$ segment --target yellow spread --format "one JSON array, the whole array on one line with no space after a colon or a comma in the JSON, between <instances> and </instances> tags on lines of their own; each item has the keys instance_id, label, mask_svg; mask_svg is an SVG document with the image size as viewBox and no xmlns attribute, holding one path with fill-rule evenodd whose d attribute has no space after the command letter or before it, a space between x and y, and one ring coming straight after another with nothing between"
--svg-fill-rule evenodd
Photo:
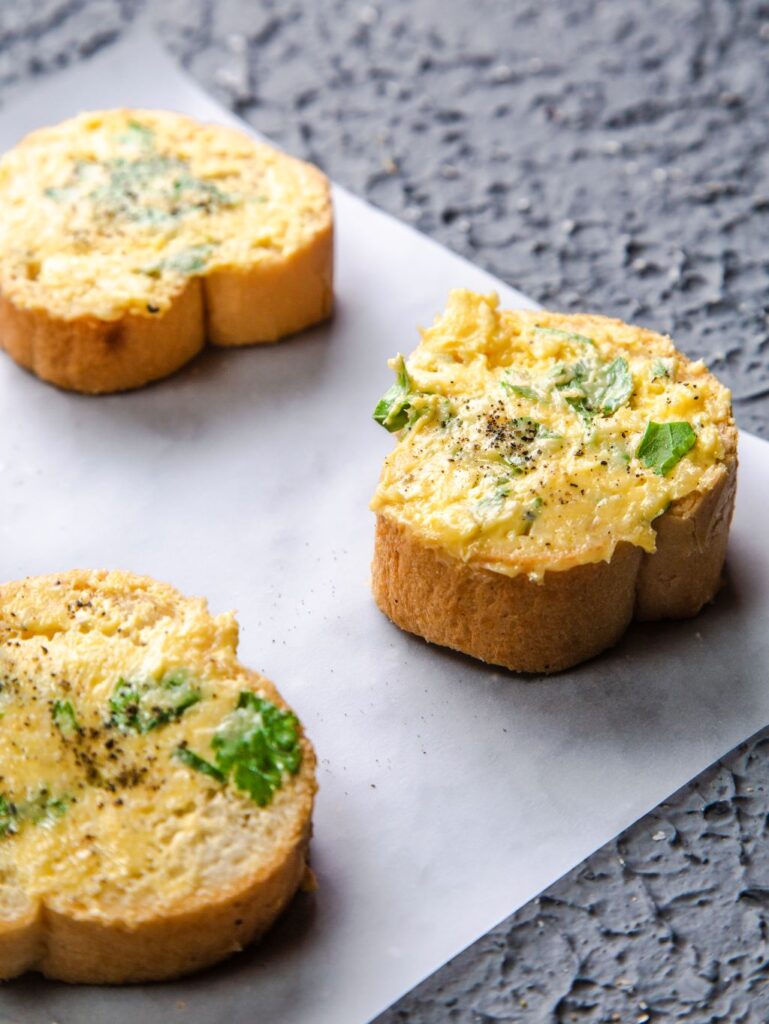
<instances>
[{"instance_id":1,"label":"yellow spread","mask_svg":"<svg viewBox=\"0 0 769 1024\"><path fill-rule=\"evenodd\" d=\"M313 167L257 143L233 129L199 123L181 115L147 110L119 110L82 114L59 125L37 131L0 159L0 290L16 304L68 319L88 315L114 320L126 312L151 316L164 312L191 275L235 269L289 256L328 224L329 204L326 178Z\"/></svg>"},{"instance_id":2,"label":"yellow spread","mask_svg":"<svg viewBox=\"0 0 769 1024\"><path fill-rule=\"evenodd\" d=\"M180 609L129 591L95 595L86 587L78 594L59 595L54 587L48 601L31 608L19 600L3 608L0 633L0 891L23 892L32 904L39 898L55 906L67 901L107 913L145 886L148 906L153 911L187 898L204 896L207 886L216 887L216 863L206 865L197 854L212 832L228 820L255 824L262 814L266 831L274 827L260 805L229 782L225 786L180 760L176 753L182 746L212 761L211 739L226 717L231 716L243 689L254 691L254 677L246 674L236 662L237 626L231 614L212 618L201 601L186 601ZM179 714L143 732L116 723L112 702L121 679L140 687L151 686L180 673L198 699L179 702ZM66 701L74 712L77 730L70 716L56 713ZM264 680L260 691L272 702L277 696ZM288 797L284 788L275 792L276 805ZM229 817L219 814L223 800L229 806ZM256 843L260 830L254 825L252 839Z\"/></svg>"},{"instance_id":3,"label":"yellow spread","mask_svg":"<svg viewBox=\"0 0 769 1024\"><path fill-rule=\"evenodd\" d=\"M454 290L445 311L423 337L406 364L410 393L394 451L387 457L371 508L407 526L428 545L441 547L462 560L512 576L523 572L538 580L544 572L610 559L618 542L626 541L652 553L655 549L655 520L675 499L712 486L725 471L723 430L731 421L730 394L699 361L693 363L677 353L670 339L605 317L499 310L497 297ZM638 454L649 424L683 424L693 445L663 468Z\"/></svg>"}]
</instances>

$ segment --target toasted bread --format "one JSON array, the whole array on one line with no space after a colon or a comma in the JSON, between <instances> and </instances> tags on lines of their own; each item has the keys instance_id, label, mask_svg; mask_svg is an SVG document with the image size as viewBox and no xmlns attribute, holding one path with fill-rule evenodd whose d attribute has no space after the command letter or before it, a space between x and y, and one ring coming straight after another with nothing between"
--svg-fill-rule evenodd
<instances>
[{"instance_id":1,"label":"toasted bread","mask_svg":"<svg viewBox=\"0 0 769 1024\"><path fill-rule=\"evenodd\" d=\"M332 306L333 238L329 182L318 169L257 142L239 131L168 112L123 109L82 114L58 125L33 132L0 159L0 345L20 364L59 387L90 393L117 391L138 387L175 371L199 352L206 340L216 345L231 346L274 341L330 316Z\"/></svg>"},{"instance_id":2,"label":"toasted bread","mask_svg":"<svg viewBox=\"0 0 769 1024\"><path fill-rule=\"evenodd\" d=\"M394 361L399 380L378 405L374 417L399 437L387 460L372 505L377 517L372 583L376 604L401 628L496 665L532 674L558 671L590 658L618 641L631 620L690 617L714 597L720 583L736 487L737 441L729 393L702 365L677 352L669 338L604 317L500 310L496 297L457 291L408 361Z\"/></svg>"},{"instance_id":3,"label":"toasted bread","mask_svg":"<svg viewBox=\"0 0 769 1024\"><path fill-rule=\"evenodd\" d=\"M264 933L287 904L305 876L315 782L313 749L272 684L236 661L238 627L231 613L212 618L203 600L185 598L169 586L126 573L76 571L3 585L0 595L0 979L33 970L69 982L111 984L171 978L216 962Z\"/></svg>"}]
</instances>

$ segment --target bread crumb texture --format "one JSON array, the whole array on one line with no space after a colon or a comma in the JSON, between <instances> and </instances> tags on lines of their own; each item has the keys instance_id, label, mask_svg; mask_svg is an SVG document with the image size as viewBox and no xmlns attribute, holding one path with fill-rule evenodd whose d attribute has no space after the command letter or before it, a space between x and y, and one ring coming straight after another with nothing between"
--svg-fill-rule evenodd
<instances>
[{"instance_id":1,"label":"bread crumb texture","mask_svg":"<svg viewBox=\"0 0 769 1024\"><path fill-rule=\"evenodd\" d=\"M150 317L165 313L193 277L206 277L225 271L242 271L291 260L330 232L330 203L327 179L316 168L256 142L238 130L163 111L122 109L84 114L32 133L0 160L0 291L17 306L69 320L85 316L114 321L127 313Z\"/></svg>"},{"instance_id":2,"label":"bread crumb texture","mask_svg":"<svg viewBox=\"0 0 769 1024\"><path fill-rule=\"evenodd\" d=\"M404 528L423 545L441 549L470 566L541 581L546 573L611 559L618 546L626 542L648 553L655 552L658 518L687 496L709 492L722 483L734 458L736 440L729 393L699 361L691 361L677 351L670 338L602 316L500 310L497 297L457 290L407 361L392 360L402 386L396 409L390 400L390 430L397 428L397 444L388 456L371 506L379 515Z\"/></svg>"},{"instance_id":3,"label":"bread crumb texture","mask_svg":"<svg viewBox=\"0 0 769 1024\"><path fill-rule=\"evenodd\" d=\"M34 968L64 980L118 982L173 976L215 961L264 931L303 881L314 791L314 754L299 725L270 682L240 665L236 656L238 630L233 614L211 616L204 600L185 598L169 586L121 572L72 572L0 586L0 978Z\"/></svg>"}]
</instances>

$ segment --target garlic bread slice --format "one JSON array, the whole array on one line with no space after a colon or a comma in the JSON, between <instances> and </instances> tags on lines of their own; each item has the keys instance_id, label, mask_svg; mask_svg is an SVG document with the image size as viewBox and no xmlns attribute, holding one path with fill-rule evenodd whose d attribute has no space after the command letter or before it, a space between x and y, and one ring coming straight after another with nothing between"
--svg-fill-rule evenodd
<instances>
[{"instance_id":1,"label":"garlic bread slice","mask_svg":"<svg viewBox=\"0 0 769 1024\"><path fill-rule=\"evenodd\" d=\"M305 877L315 783L315 753L300 726L271 683L236 660L238 627L231 613L212 617L204 600L185 598L169 586L126 573L74 571L0 586L0 979L35 970L64 981L109 984L171 978L214 963L260 936L283 910Z\"/></svg>"},{"instance_id":2,"label":"garlic bread slice","mask_svg":"<svg viewBox=\"0 0 769 1024\"><path fill-rule=\"evenodd\" d=\"M59 387L94 393L135 388L177 370L200 350L205 341L228 346L274 341L330 316L333 299L332 213L328 181L318 169L253 140L240 131L164 111L121 109L87 113L30 134L0 160L0 344L17 362Z\"/></svg>"},{"instance_id":3,"label":"garlic bread slice","mask_svg":"<svg viewBox=\"0 0 769 1024\"><path fill-rule=\"evenodd\" d=\"M701 363L688 360L666 337L601 316L501 310L496 297L457 290L409 359L395 359L396 382L375 408L375 419L396 435L397 444L386 460L371 508L378 514L372 584L377 605L402 628L479 658L517 671L550 672L571 666L602 651L620 637L631 620L690 616L712 599L720 583L736 484L736 434L729 393Z\"/></svg>"}]
</instances>

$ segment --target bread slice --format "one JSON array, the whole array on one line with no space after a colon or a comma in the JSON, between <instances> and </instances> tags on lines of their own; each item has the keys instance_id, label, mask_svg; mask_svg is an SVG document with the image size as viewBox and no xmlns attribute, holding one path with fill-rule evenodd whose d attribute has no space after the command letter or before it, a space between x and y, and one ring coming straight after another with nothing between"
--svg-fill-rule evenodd
<instances>
[{"instance_id":1,"label":"bread slice","mask_svg":"<svg viewBox=\"0 0 769 1024\"><path fill-rule=\"evenodd\" d=\"M408 361L395 360L398 381L376 408L375 419L399 435L396 447L387 458L372 506L377 515L372 585L377 606L401 628L484 661L521 672L544 673L565 669L595 655L617 642L632 619L680 618L694 615L715 595L720 583L736 488L737 440L728 391L702 365L677 352L669 338L604 317L500 310L496 297L457 291Z\"/></svg>"},{"instance_id":2,"label":"bread slice","mask_svg":"<svg viewBox=\"0 0 769 1024\"><path fill-rule=\"evenodd\" d=\"M59 387L90 393L118 391L138 387L175 371L200 351L206 340L216 345L233 346L273 341L329 317L332 308L333 242L332 211L328 181L318 169L257 142L239 131L164 111L120 109L82 114L58 125L31 133L0 160L0 344L18 363Z\"/></svg>"},{"instance_id":3,"label":"bread slice","mask_svg":"<svg viewBox=\"0 0 769 1024\"><path fill-rule=\"evenodd\" d=\"M185 598L169 586L123 572L75 571L0 586L0 979L33 970L69 982L112 984L170 978L209 965L246 945L267 930L305 878L315 784L313 749L272 684L236 660L238 627L231 613L212 617L204 600Z\"/></svg>"}]
</instances>

